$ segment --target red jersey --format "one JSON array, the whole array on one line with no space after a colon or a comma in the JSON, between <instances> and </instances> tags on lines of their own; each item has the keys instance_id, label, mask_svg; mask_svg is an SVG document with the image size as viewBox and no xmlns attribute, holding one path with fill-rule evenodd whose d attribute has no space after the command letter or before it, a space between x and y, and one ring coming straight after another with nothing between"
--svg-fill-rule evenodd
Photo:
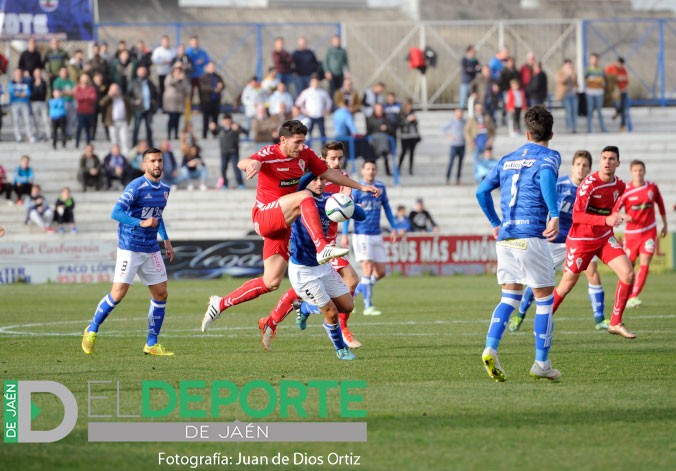
<instances>
[{"instance_id":1,"label":"red jersey","mask_svg":"<svg viewBox=\"0 0 676 471\"><path fill-rule=\"evenodd\" d=\"M277 200L282 196L296 192L300 178L309 170L316 175L320 175L328 169L327 164L323 161L307 146L301 150L298 158L289 157L283 154L278 145L270 145L263 148L249 158L262 163L258 175L256 198L256 205L262 207Z\"/></svg>"},{"instance_id":2,"label":"red jersey","mask_svg":"<svg viewBox=\"0 0 676 471\"><path fill-rule=\"evenodd\" d=\"M613 233L613 228L606 225L606 218L613 213L613 209L617 201L623 193L626 185L623 181L616 177L608 183L602 181L597 171L584 179L578 187L576 198L573 208L573 222L567 238L574 240L593 240L607 237Z\"/></svg>"},{"instance_id":3,"label":"red jersey","mask_svg":"<svg viewBox=\"0 0 676 471\"><path fill-rule=\"evenodd\" d=\"M324 192L333 194L338 193L340 193L343 187L342 186L332 182L327 181L325 185L325 187ZM339 170L344 176L349 177L349 174L342 170Z\"/></svg>"},{"instance_id":4,"label":"red jersey","mask_svg":"<svg viewBox=\"0 0 676 471\"><path fill-rule=\"evenodd\" d=\"M626 214L632 218L632 222L627 222L625 233L638 233L647 231L656 227L655 204L657 204L661 215L666 218L666 213L663 199L656 184L651 182L646 182L642 185L637 187L631 182L627 185L626 190L616 204L615 211L619 211L623 206Z\"/></svg>"}]
</instances>

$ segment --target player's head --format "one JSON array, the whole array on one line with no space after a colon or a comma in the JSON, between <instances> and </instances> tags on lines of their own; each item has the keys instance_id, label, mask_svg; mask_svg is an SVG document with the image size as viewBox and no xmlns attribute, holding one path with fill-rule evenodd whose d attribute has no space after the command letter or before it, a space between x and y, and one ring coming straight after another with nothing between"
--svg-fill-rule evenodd
<instances>
[{"instance_id":1,"label":"player's head","mask_svg":"<svg viewBox=\"0 0 676 471\"><path fill-rule=\"evenodd\" d=\"M574 153L571 168L571 173L570 175L574 183L578 184L590 173L591 169L592 161L592 157L589 151L585 150L579 150Z\"/></svg>"},{"instance_id":2,"label":"player's head","mask_svg":"<svg viewBox=\"0 0 676 471\"><path fill-rule=\"evenodd\" d=\"M524 117L527 130L527 137L529 141L537 143L547 143L552 139L553 135L552 131L553 125L553 118L551 113L542 105L536 105L530 108L529 108Z\"/></svg>"},{"instance_id":3,"label":"player's head","mask_svg":"<svg viewBox=\"0 0 676 471\"><path fill-rule=\"evenodd\" d=\"M344 153L344 146L342 142L338 141L330 141L325 144L322 148L321 155L322 160L326 161L329 168L338 169L342 168Z\"/></svg>"},{"instance_id":4,"label":"player's head","mask_svg":"<svg viewBox=\"0 0 676 471\"><path fill-rule=\"evenodd\" d=\"M282 124L279 130L279 135L280 141L279 146L282 153L288 157L294 158L298 158L300 151L305 147L305 138L307 134L307 127L301 122L297 120L288 120Z\"/></svg>"},{"instance_id":5,"label":"player's head","mask_svg":"<svg viewBox=\"0 0 676 471\"><path fill-rule=\"evenodd\" d=\"M645 163L640 160L636 159L631 161L630 166L630 171L632 178L633 182L640 183L638 184L643 184L645 175Z\"/></svg>"},{"instance_id":6,"label":"player's head","mask_svg":"<svg viewBox=\"0 0 676 471\"><path fill-rule=\"evenodd\" d=\"M163 159L161 150L154 147L149 147L143 151L142 155L145 172L146 177L154 181L159 181L162 175L163 167Z\"/></svg>"},{"instance_id":7,"label":"player's head","mask_svg":"<svg viewBox=\"0 0 676 471\"><path fill-rule=\"evenodd\" d=\"M620 164L620 154L619 150L617 146L607 146L602 149L600 160L600 164L599 173L606 176L610 177L614 176L615 172L617 168Z\"/></svg>"},{"instance_id":8,"label":"player's head","mask_svg":"<svg viewBox=\"0 0 676 471\"><path fill-rule=\"evenodd\" d=\"M372 184L375 180L377 172L377 166L375 162L371 161L364 161L361 168L361 173L362 177L365 181Z\"/></svg>"},{"instance_id":9,"label":"player's head","mask_svg":"<svg viewBox=\"0 0 676 471\"><path fill-rule=\"evenodd\" d=\"M306 188L309 191L315 195L319 196L324 192L326 181L323 177L318 176L310 182Z\"/></svg>"}]
</instances>

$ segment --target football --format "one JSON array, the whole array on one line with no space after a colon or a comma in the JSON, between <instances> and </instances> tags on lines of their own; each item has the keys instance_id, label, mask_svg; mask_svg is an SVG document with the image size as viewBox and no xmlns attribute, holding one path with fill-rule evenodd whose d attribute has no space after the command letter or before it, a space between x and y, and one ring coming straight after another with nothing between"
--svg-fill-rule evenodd
<instances>
[{"instance_id":1,"label":"football","mask_svg":"<svg viewBox=\"0 0 676 471\"><path fill-rule=\"evenodd\" d=\"M333 221L338 223L343 222L348 219L354 214L355 206L351 197L343 193L336 193L330 196L326 202L325 209L327 217Z\"/></svg>"}]
</instances>

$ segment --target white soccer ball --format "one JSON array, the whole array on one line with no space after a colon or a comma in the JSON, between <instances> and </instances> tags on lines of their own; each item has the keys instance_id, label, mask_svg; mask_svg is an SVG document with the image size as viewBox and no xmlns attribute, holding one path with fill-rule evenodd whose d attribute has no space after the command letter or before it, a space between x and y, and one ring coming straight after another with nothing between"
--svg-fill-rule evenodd
<instances>
[{"instance_id":1,"label":"white soccer ball","mask_svg":"<svg viewBox=\"0 0 676 471\"><path fill-rule=\"evenodd\" d=\"M355 206L354 202L351 197L343 193L336 193L330 196L326 202L325 209L327 217L333 221L338 223L343 222L350 218L354 214Z\"/></svg>"}]
</instances>

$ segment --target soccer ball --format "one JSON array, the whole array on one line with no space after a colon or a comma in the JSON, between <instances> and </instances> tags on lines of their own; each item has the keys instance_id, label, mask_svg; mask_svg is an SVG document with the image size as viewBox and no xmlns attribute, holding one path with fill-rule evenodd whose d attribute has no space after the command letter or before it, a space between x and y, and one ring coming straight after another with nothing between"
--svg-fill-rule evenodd
<instances>
[{"instance_id":1,"label":"soccer ball","mask_svg":"<svg viewBox=\"0 0 676 471\"><path fill-rule=\"evenodd\" d=\"M343 193L336 193L331 195L326 202L325 211L328 218L337 223L343 222L350 218L354 213L355 207L354 202L351 197Z\"/></svg>"}]
</instances>

